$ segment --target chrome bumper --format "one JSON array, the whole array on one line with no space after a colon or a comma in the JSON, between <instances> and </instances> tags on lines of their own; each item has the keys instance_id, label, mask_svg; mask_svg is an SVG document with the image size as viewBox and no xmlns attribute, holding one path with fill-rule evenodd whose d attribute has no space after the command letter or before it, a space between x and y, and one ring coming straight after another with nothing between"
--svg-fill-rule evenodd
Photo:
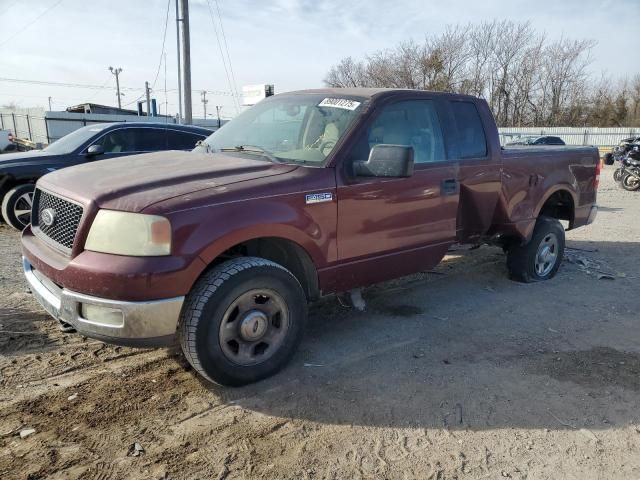
<instances>
[{"instance_id":1,"label":"chrome bumper","mask_svg":"<svg viewBox=\"0 0 640 480\"><path fill-rule=\"evenodd\" d=\"M134 346L159 346L173 343L180 313L184 300L183 296L159 300L136 302L112 300L86 295L61 288L39 272L33 269L28 260L23 257L23 268L25 276L33 294L46 311L56 319L68 323L85 336L99 339L106 342ZM107 312L111 316L108 322L97 319L89 319L82 316L82 311Z\"/></svg>"}]
</instances>

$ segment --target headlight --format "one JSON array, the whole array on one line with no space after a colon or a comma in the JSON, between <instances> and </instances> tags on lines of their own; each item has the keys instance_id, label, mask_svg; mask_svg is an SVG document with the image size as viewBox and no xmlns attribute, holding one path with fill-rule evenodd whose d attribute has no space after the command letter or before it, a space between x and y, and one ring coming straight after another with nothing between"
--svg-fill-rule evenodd
<instances>
[{"instance_id":1,"label":"headlight","mask_svg":"<svg viewBox=\"0 0 640 480\"><path fill-rule=\"evenodd\" d=\"M132 256L162 256L170 254L171 246L171 227L169 222L166 218L159 216L109 210L99 210L91 226L88 237L85 243L85 249L98 252Z\"/></svg>"}]
</instances>

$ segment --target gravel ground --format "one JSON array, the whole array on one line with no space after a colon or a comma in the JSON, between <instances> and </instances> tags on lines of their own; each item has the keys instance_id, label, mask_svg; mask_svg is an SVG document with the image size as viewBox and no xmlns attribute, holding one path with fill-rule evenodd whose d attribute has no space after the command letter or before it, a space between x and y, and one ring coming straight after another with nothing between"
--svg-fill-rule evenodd
<instances>
[{"instance_id":1,"label":"gravel ground","mask_svg":"<svg viewBox=\"0 0 640 480\"><path fill-rule=\"evenodd\" d=\"M363 314L344 307L331 297L312 305L307 336L290 366L271 379L240 389L222 389L206 384L196 376L176 349L144 350L110 346L80 336L62 334L27 292L20 272L19 235L0 226L0 370L0 479L89 478L101 479L162 478L411 479L490 478L539 479L640 478L640 301L636 293L640 264L640 195L616 188L609 167L603 172L599 200L601 209L595 225L568 233L568 256L555 280L526 286L507 280L503 252L490 247L454 252L434 271L371 287L363 293L369 305ZM29 427L36 431L23 439L17 433Z\"/></svg>"}]
</instances>

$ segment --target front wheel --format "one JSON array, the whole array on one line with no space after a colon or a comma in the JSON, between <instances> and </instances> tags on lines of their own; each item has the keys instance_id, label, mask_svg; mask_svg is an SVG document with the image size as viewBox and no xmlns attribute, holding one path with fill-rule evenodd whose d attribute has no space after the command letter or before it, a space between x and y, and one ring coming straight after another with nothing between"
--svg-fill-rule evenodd
<instances>
[{"instance_id":1,"label":"front wheel","mask_svg":"<svg viewBox=\"0 0 640 480\"><path fill-rule=\"evenodd\" d=\"M287 363L300 342L306 321L307 311L306 297L299 282L293 274L280 265L268 260L256 257L242 257L222 263L204 275L196 284L185 300L179 323L178 334L183 352L188 361L199 374L215 383L228 386L238 386L254 382L274 374Z\"/></svg>"},{"instance_id":2,"label":"front wheel","mask_svg":"<svg viewBox=\"0 0 640 480\"><path fill-rule=\"evenodd\" d=\"M550 279L556 274L563 258L565 245L565 233L562 224L556 219L542 216L538 218L530 241L525 245L514 245L508 250L507 263L511 279L518 281L528 283Z\"/></svg>"},{"instance_id":3,"label":"front wheel","mask_svg":"<svg viewBox=\"0 0 640 480\"><path fill-rule=\"evenodd\" d=\"M15 187L7 192L3 198L1 207L2 215L7 224L18 230L22 230L30 223L31 215L31 210L34 192L34 185L30 184L23 184Z\"/></svg>"},{"instance_id":4,"label":"front wheel","mask_svg":"<svg viewBox=\"0 0 640 480\"><path fill-rule=\"evenodd\" d=\"M620 167L619 167L614 171L613 176L615 182L621 182L623 178L624 174L624 168Z\"/></svg>"},{"instance_id":5,"label":"front wheel","mask_svg":"<svg viewBox=\"0 0 640 480\"><path fill-rule=\"evenodd\" d=\"M628 191L635 191L640 189L640 179L628 173L622 178L621 184L624 189Z\"/></svg>"}]
</instances>

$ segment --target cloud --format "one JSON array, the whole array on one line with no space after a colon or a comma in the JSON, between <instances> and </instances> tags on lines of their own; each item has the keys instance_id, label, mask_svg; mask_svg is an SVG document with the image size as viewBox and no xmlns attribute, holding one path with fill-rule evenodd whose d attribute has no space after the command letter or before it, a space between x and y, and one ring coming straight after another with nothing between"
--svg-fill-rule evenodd
<instances>
[{"instance_id":1,"label":"cloud","mask_svg":"<svg viewBox=\"0 0 640 480\"><path fill-rule=\"evenodd\" d=\"M343 56L361 57L411 38L420 41L427 35L441 33L448 24L476 22L490 19L530 20L536 29L551 37L594 38L600 41L594 51L593 71L607 70L616 76L626 74L629 36L601 33L620 31L621 19L635 17L640 11L638 0L607 1L595 0L541 0L537 2L500 0L449 0L445 2L433 0L352 0L273 0L218 0L237 85L274 82L277 91L321 86L326 71ZM123 67L121 82L124 86L142 89L145 80L152 81L158 67L167 0L88 2L84 0L65 0L25 32L15 36L5 47L0 58L0 76L77 83L103 84L109 81L108 65ZM213 27L207 0L190 0L192 43L192 81L194 89L231 90ZM91 96L104 103L114 103L114 91L79 90L0 83L0 104L18 98L25 104L43 103L48 95L60 99L56 106L84 101ZM18 3L0 15L3 26L0 41L12 34L25 19L34 18L54 1L36 0ZM174 5L171 0L166 46L167 56L167 88L171 90L177 87ZM209 105L224 105L224 112L233 113L230 97L212 95ZM155 94L163 102L164 71L162 67ZM194 95L194 112L201 112L197 91ZM176 93L168 92L169 104L177 105ZM127 92L126 100L134 100L134 92ZM216 1L210 0L217 21Z\"/></svg>"}]
</instances>

